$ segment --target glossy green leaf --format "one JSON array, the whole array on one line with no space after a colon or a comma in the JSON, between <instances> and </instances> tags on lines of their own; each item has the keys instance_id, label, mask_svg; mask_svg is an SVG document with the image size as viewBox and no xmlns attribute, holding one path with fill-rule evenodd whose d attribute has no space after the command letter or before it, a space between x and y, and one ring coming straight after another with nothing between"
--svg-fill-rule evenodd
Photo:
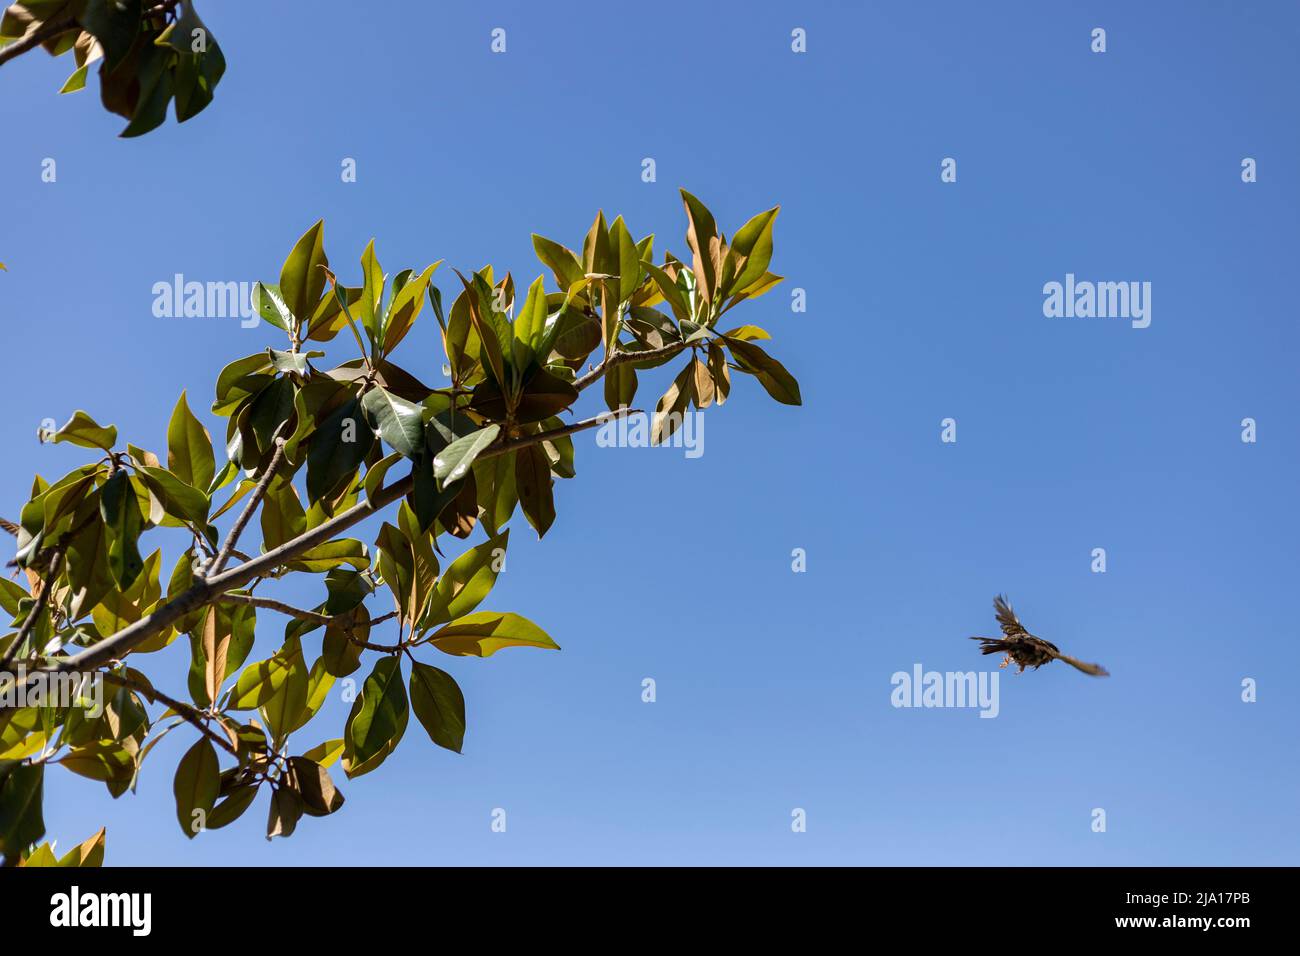
<instances>
[{"instance_id":1,"label":"glossy green leaf","mask_svg":"<svg viewBox=\"0 0 1300 956\"><path fill-rule=\"evenodd\" d=\"M518 449L515 456L515 484L520 503L527 519L537 532L539 537L543 537L554 521L555 514L549 458L543 449L536 444Z\"/></svg>"},{"instance_id":2,"label":"glossy green leaf","mask_svg":"<svg viewBox=\"0 0 1300 956\"><path fill-rule=\"evenodd\" d=\"M215 458L210 434L189 408L184 390L173 409L167 432L167 468L184 482L198 489L207 490L213 481L215 470Z\"/></svg>"},{"instance_id":3,"label":"glossy green leaf","mask_svg":"<svg viewBox=\"0 0 1300 956\"><path fill-rule=\"evenodd\" d=\"M69 421L53 435L52 441L56 443L67 442L81 447L102 449L110 452L117 440L117 429L113 426L101 426L83 410L76 410Z\"/></svg>"},{"instance_id":4,"label":"glossy green leaf","mask_svg":"<svg viewBox=\"0 0 1300 956\"><path fill-rule=\"evenodd\" d=\"M458 481L469 471L477 457L496 440L500 432L500 426L493 424L456 439L439 452L434 459L434 475L444 487Z\"/></svg>"},{"instance_id":5,"label":"glossy green leaf","mask_svg":"<svg viewBox=\"0 0 1300 956\"><path fill-rule=\"evenodd\" d=\"M421 627L428 628L466 615L479 605L492 588L503 565L509 534L509 529L466 551L447 567L438 580L427 611L421 622Z\"/></svg>"},{"instance_id":6,"label":"glossy green leaf","mask_svg":"<svg viewBox=\"0 0 1300 956\"><path fill-rule=\"evenodd\" d=\"M125 471L119 470L100 488L100 510L109 534L108 562L110 571L114 579L122 589L129 588L143 569L143 562L138 547L138 540L143 524L143 517Z\"/></svg>"},{"instance_id":7,"label":"glossy green leaf","mask_svg":"<svg viewBox=\"0 0 1300 956\"><path fill-rule=\"evenodd\" d=\"M45 828L42 811L44 764L5 765L0 761L0 851L6 858L14 857L44 836Z\"/></svg>"},{"instance_id":8,"label":"glossy green leaf","mask_svg":"<svg viewBox=\"0 0 1300 956\"><path fill-rule=\"evenodd\" d=\"M220 782L220 771L215 750L209 739L203 736L184 755L177 766L173 786L178 821L187 838L191 839L199 832L206 828L208 816L211 812L219 794Z\"/></svg>"},{"instance_id":9,"label":"glossy green leaf","mask_svg":"<svg viewBox=\"0 0 1300 956\"><path fill-rule=\"evenodd\" d=\"M343 768L350 779L376 768L399 743L406 728L409 717L409 706L398 659L391 655L379 659L365 681L348 717L344 738Z\"/></svg>"},{"instance_id":10,"label":"glossy green leaf","mask_svg":"<svg viewBox=\"0 0 1300 956\"><path fill-rule=\"evenodd\" d=\"M327 280L321 266L328 266L328 259L323 248L323 220L318 220L300 237L283 265L278 289L291 321L304 320L312 315L323 294Z\"/></svg>"},{"instance_id":11,"label":"glossy green leaf","mask_svg":"<svg viewBox=\"0 0 1300 956\"><path fill-rule=\"evenodd\" d=\"M283 297L280 286L263 284L259 281L255 283L252 292L252 307L259 317L270 324L287 332L296 327L297 319Z\"/></svg>"},{"instance_id":12,"label":"glossy green leaf","mask_svg":"<svg viewBox=\"0 0 1300 956\"><path fill-rule=\"evenodd\" d=\"M458 753L462 751L466 726L464 698L459 686L450 675L438 668L414 661L409 683L411 704L416 716L435 744Z\"/></svg>"},{"instance_id":13,"label":"glossy green leaf","mask_svg":"<svg viewBox=\"0 0 1300 956\"><path fill-rule=\"evenodd\" d=\"M751 218L732 238L728 259L738 264L738 273L731 278L727 288L720 291L725 296L744 289L758 280L765 274L773 253L773 227L780 208L776 206Z\"/></svg>"},{"instance_id":14,"label":"glossy green leaf","mask_svg":"<svg viewBox=\"0 0 1300 956\"><path fill-rule=\"evenodd\" d=\"M239 710L261 707L276 694L289 678L294 669L302 666L302 653L300 641L295 637L289 637L279 651L270 658L250 665L240 674L229 702L230 709Z\"/></svg>"},{"instance_id":15,"label":"glossy green leaf","mask_svg":"<svg viewBox=\"0 0 1300 956\"><path fill-rule=\"evenodd\" d=\"M428 642L438 649L453 656L469 656L488 657L501 648L516 646L559 649L558 645L536 624L517 614L487 611L470 614L451 622L429 636Z\"/></svg>"},{"instance_id":16,"label":"glossy green leaf","mask_svg":"<svg viewBox=\"0 0 1300 956\"><path fill-rule=\"evenodd\" d=\"M407 458L414 458L423 447L424 433L423 411L421 406L400 398L382 387L375 386L362 396L361 405L369 422L392 448Z\"/></svg>"}]
</instances>

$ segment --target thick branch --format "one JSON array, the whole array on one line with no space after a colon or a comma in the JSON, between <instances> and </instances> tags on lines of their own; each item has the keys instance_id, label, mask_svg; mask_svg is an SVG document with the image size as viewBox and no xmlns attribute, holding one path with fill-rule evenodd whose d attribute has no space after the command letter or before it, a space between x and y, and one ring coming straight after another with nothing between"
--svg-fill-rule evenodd
<instances>
[{"instance_id":1,"label":"thick branch","mask_svg":"<svg viewBox=\"0 0 1300 956\"><path fill-rule=\"evenodd\" d=\"M186 614L209 604L227 592L240 588L307 551L330 540L408 494L413 486L413 476L408 474L355 506L297 537L238 566L199 581L166 604L118 632L51 667L29 672L29 680L37 674L84 671L122 657L138 645L163 631ZM497 444L484 450L478 458L485 459L596 427L626 412L607 413L574 424Z\"/></svg>"},{"instance_id":2,"label":"thick branch","mask_svg":"<svg viewBox=\"0 0 1300 956\"><path fill-rule=\"evenodd\" d=\"M657 349L637 352L616 352L612 356L608 355L601 363L574 382L574 387L580 392L596 382L612 368L625 363L672 357L689 346L683 343L674 343Z\"/></svg>"}]
</instances>

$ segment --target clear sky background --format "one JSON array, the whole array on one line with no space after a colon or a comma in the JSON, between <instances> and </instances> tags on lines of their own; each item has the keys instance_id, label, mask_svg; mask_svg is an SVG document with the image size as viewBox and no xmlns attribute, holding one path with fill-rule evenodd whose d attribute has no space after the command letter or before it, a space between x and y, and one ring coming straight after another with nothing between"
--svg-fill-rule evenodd
<instances>
[{"instance_id":1,"label":"clear sky background","mask_svg":"<svg viewBox=\"0 0 1300 956\"><path fill-rule=\"evenodd\" d=\"M47 829L66 848L107 823L110 864L1297 864L1297 422L1296 256L1300 15L1293 3L444 2L382 4L383 18L331 1L201 5L231 64L212 105L196 119L128 141L89 90L57 97L71 62L33 55L4 68L0 115L0 249L7 399L0 513L15 518L35 471L56 477L86 459L79 449L37 445L38 423L84 408L135 443L162 450L167 417L182 388L218 437L225 425L206 410L221 366L279 341L273 328L243 329L235 319L155 319L151 287L178 272L198 281L274 281L293 240L321 215L331 262L350 283L369 237L390 272L443 258L465 271L491 261L523 283L539 274L530 232L578 245L598 207L683 254L682 185L708 202L729 234L752 213L780 202L775 266L788 283L734 316L772 331L772 350L802 381L804 408L777 406L747 377L706 421L704 457L578 442L578 479L557 486L558 522L541 545L517 514L508 568L484 607L522 612L550 630L562 653L510 649L487 660L436 656L464 687L470 724L463 757L432 746L417 723L381 770L349 783L343 811L267 844L264 797L233 827L186 841L175 822L170 773L190 731L178 729L146 764L138 793L111 802L102 786L58 770L47 778ZM967 636L995 632L990 599L1005 590L1030 629L1114 674L1098 681L1058 664L1001 682L1000 716L890 706L894 671L991 669ZM1152 282L1152 322L1044 318L1042 286L1070 272L1082 279ZM436 327L427 315L397 357L424 380L440 383ZM149 666L163 687L182 694L189 646L180 640ZM301 748L340 734L348 706L337 699L302 733ZM255 657L279 647L284 619L263 614ZM651 406L677 364L644 378L640 404ZM323 594L308 579L279 593L307 605ZM958 160L958 182L940 183L942 158ZM1090 30L1107 29L1107 53L1090 53ZM1258 160L1258 183L1241 182L1242 157ZM507 54L489 52L494 27L507 30ZM940 443L943 418L957 419L957 443ZM40 182L43 158L57 159L58 182ZM1257 419L1258 442L1241 442L1242 418ZM791 833L791 809L807 810L807 833ZM357 160L358 182L339 181L344 157ZM507 809L507 833L490 832L494 807ZM807 290L807 313L791 313L793 287ZM790 51L793 28L807 29L807 53ZM658 182L641 182L642 158L656 159ZM1241 702L1245 677L1258 680L1258 703ZM806 549L807 573L791 572L792 549ZM352 357L344 335L329 346L337 362ZM641 702L644 677L657 681L657 703ZM1096 547L1107 549L1107 573L1090 571ZM1091 831L1093 808L1107 811L1106 833Z\"/></svg>"}]
</instances>

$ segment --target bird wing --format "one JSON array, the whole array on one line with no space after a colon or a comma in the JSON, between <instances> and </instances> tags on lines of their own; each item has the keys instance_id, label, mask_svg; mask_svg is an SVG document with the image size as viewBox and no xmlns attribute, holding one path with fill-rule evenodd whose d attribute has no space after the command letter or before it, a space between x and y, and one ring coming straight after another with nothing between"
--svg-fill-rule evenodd
<instances>
[{"instance_id":1,"label":"bird wing","mask_svg":"<svg viewBox=\"0 0 1300 956\"><path fill-rule=\"evenodd\" d=\"M1024 636L1028 633L1019 621L1004 595L998 595L994 600L995 614L1005 636L1010 637Z\"/></svg>"},{"instance_id":2,"label":"bird wing","mask_svg":"<svg viewBox=\"0 0 1300 956\"><path fill-rule=\"evenodd\" d=\"M1098 664L1084 662L1069 656L1053 651L1053 656L1086 674L1099 677L1110 676L1108 671L1103 667Z\"/></svg>"}]
</instances>

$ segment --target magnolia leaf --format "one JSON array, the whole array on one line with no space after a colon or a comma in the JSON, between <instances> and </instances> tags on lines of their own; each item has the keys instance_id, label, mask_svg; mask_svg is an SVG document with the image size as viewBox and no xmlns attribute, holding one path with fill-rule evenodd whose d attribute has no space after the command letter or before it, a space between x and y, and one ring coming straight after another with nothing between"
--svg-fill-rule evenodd
<instances>
[{"instance_id":1,"label":"magnolia leaf","mask_svg":"<svg viewBox=\"0 0 1300 956\"><path fill-rule=\"evenodd\" d=\"M514 646L533 647L558 650L559 646L536 624L517 614L487 611L470 614L449 623L428 637L427 641L439 650L454 656L469 656L488 657L501 648Z\"/></svg>"},{"instance_id":2,"label":"magnolia leaf","mask_svg":"<svg viewBox=\"0 0 1300 956\"><path fill-rule=\"evenodd\" d=\"M191 839L207 826L207 819L219 795L220 783L220 771L215 750L208 737L202 737L187 751L178 764L173 784L178 822L186 836Z\"/></svg>"},{"instance_id":3,"label":"magnolia leaf","mask_svg":"<svg viewBox=\"0 0 1300 956\"><path fill-rule=\"evenodd\" d=\"M500 426L493 424L457 439L449 444L434 457L434 475L441 483L443 487L454 483L464 476L480 453L495 441L500 431Z\"/></svg>"},{"instance_id":4,"label":"magnolia leaf","mask_svg":"<svg viewBox=\"0 0 1300 956\"><path fill-rule=\"evenodd\" d=\"M67 442L81 447L102 449L110 452L117 439L117 429L113 426L101 426L83 410L76 410L69 421L53 435L52 441L56 443Z\"/></svg>"},{"instance_id":5,"label":"magnolia leaf","mask_svg":"<svg viewBox=\"0 0 1300 956\"><path fill-rule=\"evenodd\" d=\"M463 694L454 679L441 669L418 662L413 662L410 680L410 693L411 705L418 719L435 744L458 753L462 751L465 729L465 708Z\"/></svg>"}]
</instances>

